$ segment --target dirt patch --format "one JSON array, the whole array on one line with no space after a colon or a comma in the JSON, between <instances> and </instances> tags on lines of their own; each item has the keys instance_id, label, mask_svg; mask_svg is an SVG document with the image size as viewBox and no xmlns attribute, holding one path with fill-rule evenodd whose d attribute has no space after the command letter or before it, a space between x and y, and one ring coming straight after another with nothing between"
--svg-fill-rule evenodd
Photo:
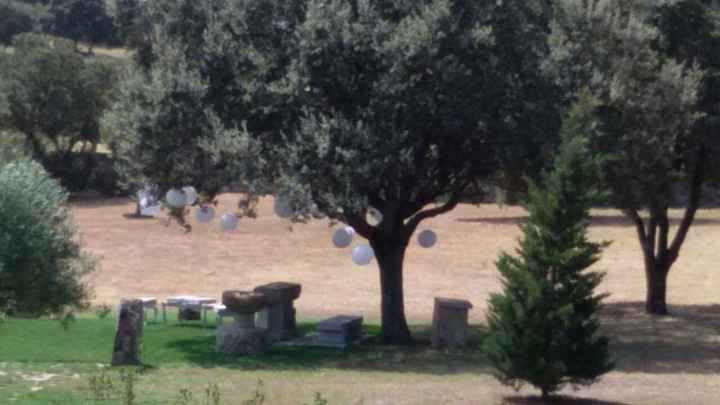
<instances>
[{"instance_id":1,"label":"dirt patch","mask_svg":"<svg viewBox=\"0 0 720 405\"><path fill-rule=\"evenodd\" d=\"M101 259L101 269L89 279L97 292L96 301L114 304L123 296L155 296L161 299L171 295L190 294L218 297L225 289L249 289L260 284L281 280L302 283L304 292L296 303L299 318L314 318L341 313L359 314L374 322L379 318L379 283L376 263L361 267L352 264L349 249L336 249L330 241L332 231L325 220L293 225L273 215L271 198L261 201L258 219L243 219L237 232L224 235L212 227L195 223L193 232L187 234L177 225L168 226L161 220L136 221L123 216L134 211L134 204L125 198L75 203L75 214L85 248ZM501 290L495 263L500 251L514 251L520 234L519 225L524 221L525 211L517 207L502 209L495 205L462 205L452 212L424 223L420 229L432 228L440 238L435 248L423 249L414 240L407 252L405 276L406 309L411 322L426 323L431 320L433 297L440 296L469 299L476 306L471 312L471 322L483 322L488 296ZM671 306L710 305L720 301L720 272L710 271L720 257L720 210L704 210L699 213L698 222L691 230L680 257L670 275L668 300ZM644 300L645 286L641 255L633 226L616 210L596 210L590 236L596 240L608 240L613 242L594 269L608 273L600 289L611 293L608 303L636 302ZM222 195L219 213L232 209L237 196ZM680 217L680 212L672 212L674 218Z\"/></svg>"}]
</instances>

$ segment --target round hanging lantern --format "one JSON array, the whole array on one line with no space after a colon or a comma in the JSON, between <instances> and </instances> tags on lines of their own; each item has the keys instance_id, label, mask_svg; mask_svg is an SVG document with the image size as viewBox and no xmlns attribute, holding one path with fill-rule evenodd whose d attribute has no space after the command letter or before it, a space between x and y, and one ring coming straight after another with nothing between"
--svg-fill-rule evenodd
<instances>
[{"instance_id":1,"label":"round hanging lantern","mask_svg":"<svg viewBox=\"0 0 720 405\"><path fill-rule=\"evenodd\" d=\"M159 205L154 205L156 206L142 207L141 208L140 214L143 216L154 217L160 215L161 211L161 206Z\"/></svg>"},{"instance_id":2,"label":"round hanging lantern","mask_svg":"<svg viewBox=\"0 0 720 405\"><path fill-rule=\"evenodd\" d=\"M192 205L196 203L198 198L198 194L195 188L191 186L187 186L182 189L186 196L186 202L188 205Z\"/></svg>"},{"instance_id":3,"label":"round hanging lantern","mask_svg":"<svg viewBox=\"0 0 720 405\"><path fill-rule=\"evenodd\" d=\"M383 220L383 214L377 209L371 206L372 207L368 207L367 212L366 220L370 225L374 226L378 226Z\"/></svg>"},{"instance_id":4,"label":"round hanging lantern","mask_svg":"<svg viewBox=\"0 0 720 405\"><path fill-rule=\"evenodd\" d=\"M196 211L196 218L199 222L204 223L208 223L212 221L213 220L215 215L215 211L213 207L209 206L203 206Z\"/></svg>"},{"instance_id":5,"label":"round hanging lantern","mask_svg":"<svg viewBox=\"0 0 720 405\"><path fill-rule=\"evenodd\" d=\"M370 263L374 257L374 252L372 248L368 245L358 245L353 249L352 254L352 259L355 264L362 266L366 265Z\"/></svg>"},{"instance_id":6,"label":"round hanging lantern","mask_svg":"<svg viewBox=\"0 0 720 405\"><path fill-rule=\"evenodd\" d=\"M336 230L333 234L332 239L334 245L338 248L343 248L348 247L351 243L353 238L352 234L348 232L346 228L341 228Z\"/></svg>"},{"instance_id":7,"label":"round hanging lantern","mask_svg":"<svg viewBox=\"0 0 720 405\"><path fill-rule=\"evenodd\" d=\"M292 217L292 211L289 203L286 198L280 197L276 197L274 201L274 212L278 217L286 219Z\"/></svg>"},{"instance_id":8,"label":"round hanging lantern","mask_svg":"<svg viewBox=\"0 0 720 405\"><path fill-rule=\"evenodd\" d=\"M431 230L423 230L418 236L418 243L424 248L429 248L435 245L437 241L437 237L436 233Z\"/></svg>"},{"instance_id":9,"label":"round hanging lantern","mask_svg":"<svg viewBox=\"0 0 720 405\"><path fill-rule=\"evenodd\" d=\"M166 195L166 201L171 207L178 208L185 206L187 203L187 197L185 193L181 190L173 188L168 191Z\"/></svg>"},{"instance_id":10,"label":"round hanging lantern","mask_svg":"<svg viewBox=\"0 0 720 405\"><path fill-rule=\"evenodd\" d=\"M227 213L222 215L220 222L223 231L228 232L236 229L239 223L239 219L236 214L232 213Z\"/></svg>"}]
</instances>

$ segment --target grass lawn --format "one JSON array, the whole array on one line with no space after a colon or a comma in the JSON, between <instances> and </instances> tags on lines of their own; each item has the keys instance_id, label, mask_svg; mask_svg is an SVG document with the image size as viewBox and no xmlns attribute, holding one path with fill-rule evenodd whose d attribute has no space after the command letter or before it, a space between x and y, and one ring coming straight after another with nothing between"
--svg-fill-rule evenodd
<instances>
[{"instance_id":1,"label":"grass lawn","mask_svg":"<svg viewBox=\"0 0 720 405\"><path fill-rule=\"evenodd\" d=\"M144 329L143 361L137 385L139 403L165 403L179 396L182 389L191 388L196 396L202 395L210 382L220 385L226 380L229 387L219 392L230 391L233 398L237 397L239 389L249 399L259 379L270 389L275 381L286 383L294 378L304 379L315 374L321 375L329 370L352 370L356 373L371 375L384 372L420 372L438 375L463 371L479 372L485 366L477 347L481 337L480 330L473 329L471 348L454 352L432 351L427 344L427 337L422 328L414 328L419 340L418 346L401 348L377 345L378 325L365 325L365 333L374 336L362 345L343 350L317 347L275 346L263 355L229 358L215 353L215 321L211 316L208 326L203 326L199 321L178 323L171 311L167 324L147 322ZM0 326L0 398L13 398L15 403L94 403L95 392L90 388L90 378L108 375L116 388L112 397L119 401L121 383L120 370L108 368L114 336L115 321L110 317L101 320L92 314L83 314L66 329L56 320L7 319ZM313 396L308 393L304 399L284 391L280 397L275 396L272 402L291 403L311 402ZM361 398L332 392L327 395L340 403ZM303 322L298 325L303 333L314 330L316 322ZM319 386L317 392L325 391Z\"/></svg>"}]
</instances>

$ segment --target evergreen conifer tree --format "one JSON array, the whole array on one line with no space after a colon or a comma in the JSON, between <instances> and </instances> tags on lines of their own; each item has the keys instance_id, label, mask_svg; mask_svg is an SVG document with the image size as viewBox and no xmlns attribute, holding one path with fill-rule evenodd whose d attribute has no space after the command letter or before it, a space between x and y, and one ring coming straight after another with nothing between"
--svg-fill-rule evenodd
<instances>
[{"instance_id":1,"label":"evergreen conifer tree","mask_svg":"<svg viewBox=\"0 0 720 405\"><path fill-rule=\"evenodd\" d=\"M614 367L608 353L608 337L599 336L597 312L605 295L593 292L605 275L586 270L597 261L605 244L590 242L587 238L589 208L603 196L594 190L598 161L588 157L585 134L591 129L593 104L589 96L584 96L571 110L563 125L561 145L552 169L539 184L531 183L525 206L529 213L529 220L523 228L524 236L516 257L503 253L496 265L502 274L503 286L502 294L492 296L489 303L489 335L485 343L486 354L497 371L497 377L502 383L518 389L526 382L542 390L544 399L567 385L589 385Z\"/></svg>"}]
</instances>

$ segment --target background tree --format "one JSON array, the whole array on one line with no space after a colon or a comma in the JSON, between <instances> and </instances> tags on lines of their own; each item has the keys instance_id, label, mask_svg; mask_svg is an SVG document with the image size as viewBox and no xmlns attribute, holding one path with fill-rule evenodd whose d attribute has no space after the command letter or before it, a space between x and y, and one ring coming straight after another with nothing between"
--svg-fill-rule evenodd
<instances>
[{"instance_id":1,"label":"background tree","mask_svg":"<svg viewBox=\"0 0 720 405\"><path fill-rule=\"evenodd\" d=\"M603 199L595 189L599 159L590 158L586 136L593 122L593 101L586 95L571 110L564 124L561 143L552 171L546 174L540 184L531 183L525 206L529 213L529 220L523 227L523 236L517 258L503 253L497 264L502 275L503 293L491 296L488 317L489 332L485 344L486 353L498 373L497 377L503 383L518 389L527 382L541 389L544 399L567 385L587 385L596 381L598 377L612 369L613 364L609 357L607 337L599 336L597 312L605 295L595 295L595 289L601 282L603 274L586 271L599 257L603 245L587 241L590 208Z\"/></svg>"},{"instance_id":2,"label":"background tree","mask_svg":"<svg viewBox=\"0 0 720 405\"><path fill-rule=\"evenodd\" d=\"M21 34L14 41L15 52L3 56L5 69L0 74L0 97L4 98L5 112L0 119L0 124L7 130L20 133L24 138L28 149L33 157L45 165L54 175L64 178L72 164L73 154L77 149L93 151L100 139L99 118L108 105L115 74L111 65L97 61L86 61L74 52L71 45L65 41L57 39L50 43L46 37L33 34Z\"/></svg>"},{"instance_id":3,"label":"background tree","mask_svg":"<svg viewBox=\"0 0 720 405\"><path fill-rule=\"evenodd\" d=\"M267 1L214 3L210 6L193 2L155 2L151 7L157 42L153 44L155 61L148 76L137 73L125 84L122 96L105 122L128 137L121 143L126 162L132 160L137 172L166 188L190 182L211 194L229 177L243 182L251 194L270 190L278 197L289 201L297 221L320 215L352 225L373 246L380 269L383 339L388 343L409 343L411 339L404 313L403 264L405 251L414 232L423 220L453 210L470 181L493 176L505 163L527 160L558 130L552 86L541 74L540 64L547 54L548 9L539 1L472 2L464 1L339 1L277 2ZM382 212L383 221L375 227L365 219L369 205Z\"/></svg>"},{"instance_id":4,"label":"background tree","mask_svg":"<svg viewBox=\"0 0 720 405\"><path fill-rule=\"evenodd\" d=\"M34 26L33 16L25 10L12 2L2 1L0 4L0 44L6 45L10 45L13 37L18 34L25 32L29 32L33 30Z\"/></svg>"},{"instance_id":5,"label":"background tree","mask_svg":"<svg viewBox=\"0 0 720 405\"><path fill-rule=\"evenodd\" d=\"M700 2L695 2L691 13L686 12L687 1L659 8L642 2L626 2L610 0L587 2L560 0L558 4L552 39L554 61L570 97L585 85L599 101L598 116L602 125L594 132L591 140L593 151L607 157L602 170L605 183L611 191L611 201L635 223L643 254L647 284L646 310L653 314L666 314L667 277L672 264L676 261L701 201L703 187L720 172L712 157L718 150L717 128L718 104L711 80L701 68L711 66L700 57L697 41L703 41L709 52L717 48L717 19ZM673 237L667 210L675 203L678 186L688 195L684 215ZM665 36L650 23L658 14L658 24L672 30L694 27L701 28L701 33L669 32ZM669 16L680 19L685 23L666 23ZM705 53L705 61L713 58Z\"/></svg>"},{"instance_id":6,"label":"background tree","mask_svg":"<svg viewBox=\"0 0 720 405\"><path fill-rule=\"evenodd\" d=\"M77 242L76 231L72 221L71 210L67 204L67 194L55 180L51 179L39 164L25 160L0 165L0 224L0 312L37 316L62 313L67 307L82 308L86 307L90 292L81 279L95 267L89 257L83 254Z\"/></svg>"},{"instance_id":7,"label":"background tree","mask_svg":"<svg viewBox=\"0 0 720 405\"><path fill-rule=\"evenodd\" d=\"M113 18L117 34L125 47L137 50L142 49L150 40L149 36L151 27L144 1L137 0L114 0L114 9Z\"/></svg>"},{"instance_id":8,"label":"background tree","mask_svg":"<svg viewBox=\"0 0 720 405\"><path fill-rule=\"evenodd\" d=\"M107 13L105 0L51 0L47 15L44 19L43 24L47 33L73 40L75 50L79 49L77 44L82 41L88 44L90 54L94 44L113 42L115 36L113 22Z\"/></svg>"}]
</instances>

